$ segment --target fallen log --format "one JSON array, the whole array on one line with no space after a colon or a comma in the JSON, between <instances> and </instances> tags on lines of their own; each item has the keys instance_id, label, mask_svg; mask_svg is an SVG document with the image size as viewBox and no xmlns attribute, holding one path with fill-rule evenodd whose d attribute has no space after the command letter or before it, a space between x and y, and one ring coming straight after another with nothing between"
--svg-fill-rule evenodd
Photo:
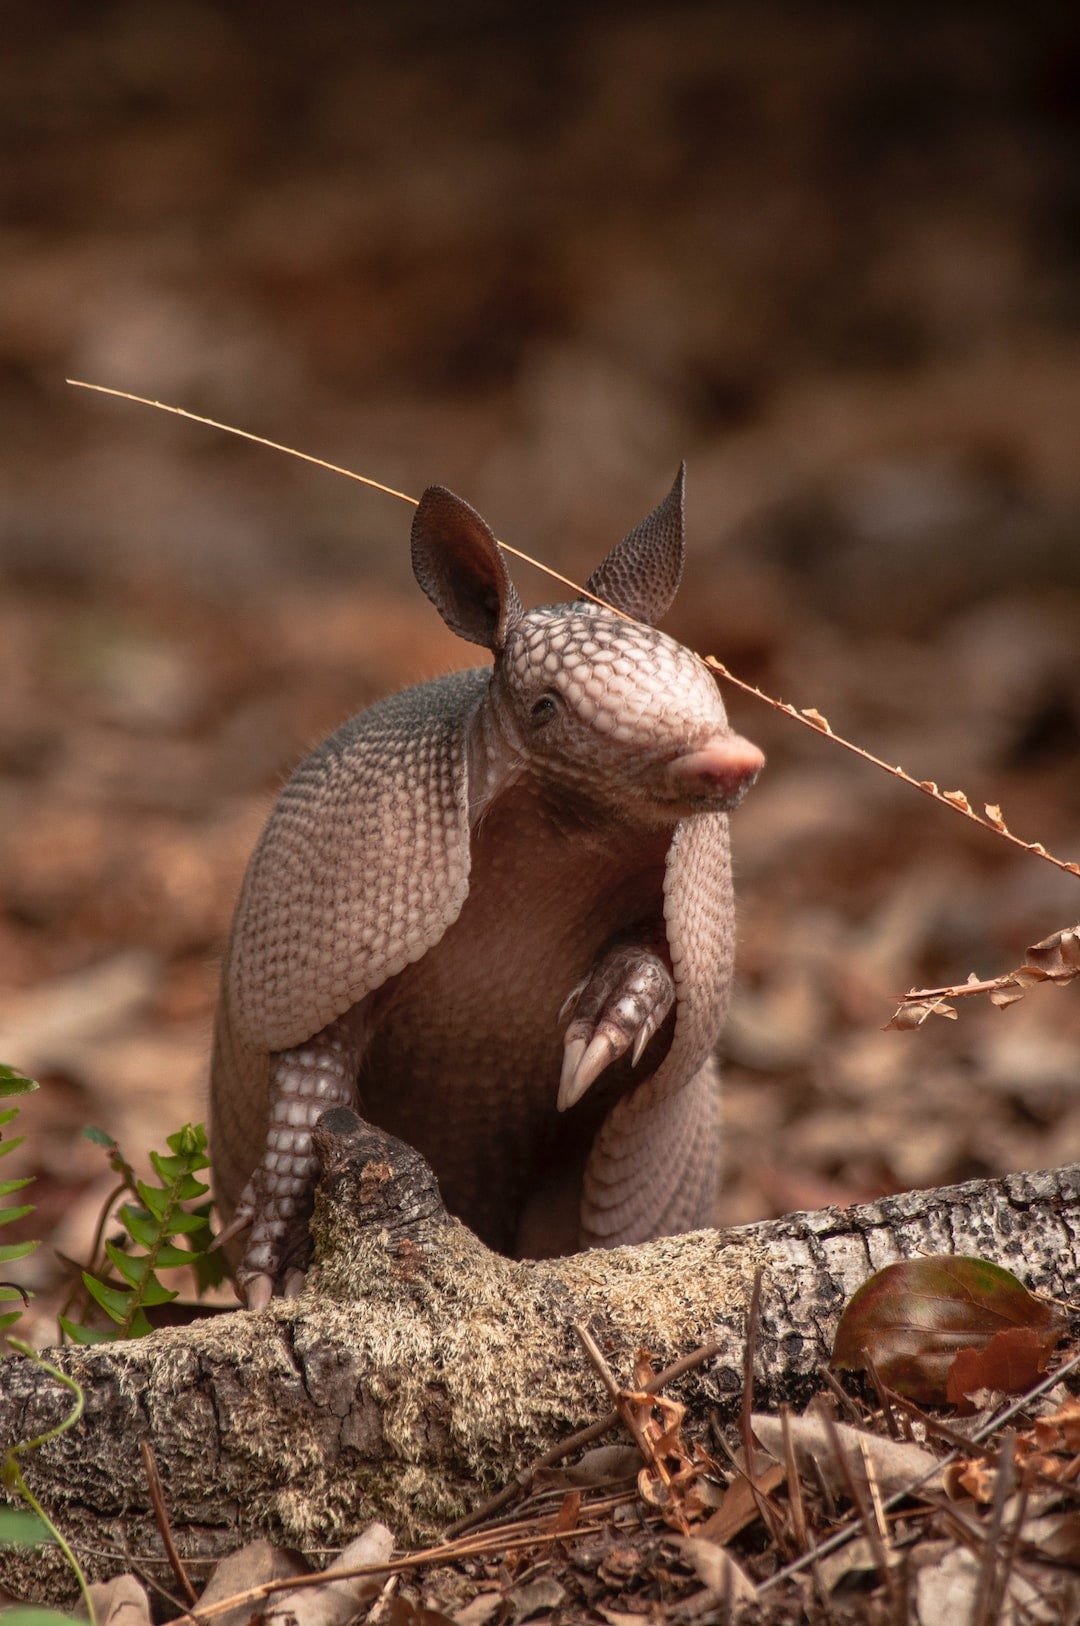
<instances>
[{"instance_id":1,"label":"fallen log","mask_svg":"<svg viewBox=\"0 0 1080 1626\"><path fill-rule=\"evenodd\" d=\"M198 1585L214 1559L257 1534L307 1551L337 1546L373 1519L385 1521L403 1541L429 1538L560 1440L607 1411L608 1399L572 1328L585 1323L617 1375L626 1379L641 1346L664 1365L707 1342L718 1351L679 1383L682 1398L732 1415L740 1403L746 1314L756 1270L764 1275L754 1364L758 1406L802 1401L815 1389L844 1302L868 1275L889 1262L925 1253L975 1253L1009 1267L1034 1290L1061 1297L1073 1295L1080 1265L1080 1165L892 1197L864 1206L816 1211L722 1232L708 1230L628 1248L522 1263L495 1255L445 1211L432 1173L418 1153L341 1109L322 1120L322 1175L312 1226L316 1252L304 1295L128 1342L54 1351L48 1356L84 1390L82 1422L21 1460L26 1478L94 1577L135 1565L169 1584L139 1448L146 1438L157 1461L175 1541ZM44 1433L70 1410L70 1394L26 1358L11 1356L0 1367L0 1443ZM0 1580L18 1596L70 1597L71 1580L55 1554L0 1552Z\"/></svg>"}]
</instances>

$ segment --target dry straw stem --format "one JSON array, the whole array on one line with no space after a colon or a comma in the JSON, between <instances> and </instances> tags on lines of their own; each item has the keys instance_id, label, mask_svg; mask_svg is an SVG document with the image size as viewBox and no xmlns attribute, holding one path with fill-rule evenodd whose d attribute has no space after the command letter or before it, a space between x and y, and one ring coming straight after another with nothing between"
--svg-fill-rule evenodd
<instances>
[{"instance_id":1,"label":"dry straw stem","mask_svg":"<svg viewBox=\"0 0 1080 1626\"><path fill-rule=\"evenodd\" d=\"M826 718L815 707L796 708L793 704L779 700L734 675L724 664L711 655L697 658L727 682L802 725L828 737L834 743L1011 844L1042 859L1064 872L1080 877L1080 863L1063 860L1050 853L1042 843L1025 841L1010 831L997 804L985 804L983 815L976 812L963 790L942 791L934 781L917 779L898 765L891 764L835 732ZM372 478L269 439L173 405L88 381L68 379L67 384L156 409L287 454L416 507L418 499ZM572 591L576 597L585 597L627 619L633 619L528 554L500 540L505 551L530 564ZM898 1021L895 1016L890 1026L918 1026L931 1014L953 1014L939 1001L958 992L955 988L933 996L929 1007L918 1020ZM911 993L904 1005L925 996ZM999 978L984 988L996 988Z\"/></svg>"},{"instance_id":2,"label":"dry straw stem","mask_svg":"<svg viewBox=\"0 0 1080 1626\"><path fill-rule=\"evenodd\" d=\"M582 1510L582 1517L566 1530L557 1528L558 1513L545 1518L514 1521L475 1535L417 1550L377 1563L344 1566L331 1572L316 1571L306 1575L294 1575L263 1582L202 1607L196 1607L178 1617L176 1626L197 1626L272 1597L275 1593L317 1589L331 1581L384 1578L476 1558L497 1557L551 1544L554 1540L567 1541L595 1535L605 1527L605 1516L615 1507L632 1501L631 1495L604 1498Z\"/></svg>"},{"instance_id":3,"label":"dry straw stem","mask_svg":"<svg viewBox=\"0 0 1080 1626\"><path fill-rule=\"evenodd\" d=\"M916 779L901 767L887 762L835 732L825 717L813 707L798 709L790 703L778 701L759 688L738 678L722 663L712 656L700 657L705 664L735 686L788 717L826 736L840 746L908 785L1025 851L1032 853L1068 873L1080 876L1080 864L1059 859L1050 853L1042 843L1025 841L1009 830L998 805L985 804L984 816L977 813L962 790L941 791L935 782Z\"/></svg>"},{"instance_id":4,"label":"dry straw stem","mask_svg":"<svg viewBox=\"0 0 1080 1626\"><path fill-rule=\"evenodd\" d=\"M535 1460L491 1498L462 1518L447 1526L445 1533L447 1539L455 1538L474 1526L485 1524L495 1514L514 1501L528 1494L538 1473L597 1440L615 1428L621 1420L619 1411L613 1407L604 1417L567 1437ZM651 1396L720 1353L722 1346L716 1342L701 1346L665 1368L644 1384L641 1392Z\"/></svg>"},{"instance_id":5,"label":"dry straw stem","mask_svg":"<svg viewBox=\"0 0 1080 1626\"><path fill-rule=\"evenodd\" d=\"M418 499L377 480L275 441L182 408L128 392L81 380L67 379L66 384L153 408L232 435L309 463L328 472L342 476L414 507L418 507ZM623 615L601 599L531 556L498 539L500 547L515 557L533 566L573 591L576 596L585 597L619 615ZM633 619L624 615L622 619Z\"/></svg>"}]
</instances>

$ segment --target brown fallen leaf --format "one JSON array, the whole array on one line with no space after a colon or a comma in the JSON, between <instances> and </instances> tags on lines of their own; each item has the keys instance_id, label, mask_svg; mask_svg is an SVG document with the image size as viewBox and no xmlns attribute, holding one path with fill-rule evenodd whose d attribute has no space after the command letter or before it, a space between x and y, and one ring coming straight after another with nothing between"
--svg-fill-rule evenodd
<instances>
[{"instance_id":1,"label":"brown fallen leaf","mask_svg":"<svg viewBox=\"0 0 1080 1626\"><path fill-rule=\"evenodd\" d=\"M727 1550L713 1542L695 1537L686 1537L679 1542L680 1551L693 1567L699 1578L711 1592L734 1603L750 1602L755 1598L757 1588Z\"/></svg>"},{"instance_id":2,"label":"brown fallen leaf","mask_svg":"<svg viewBox=\"0 0 1080 1626\"><path fill-rule=\"evenodd\" d=\"M1025 1520L1019 1537L1026 1550L1059 1563L1080 1567L1080 1512L1071 1511Z\"/></svg>"},{"instance_id":3,"label":"brown fallen leaf","mask_svg":"<svg viewBox=\"0 0 1080 1626\"><path fill-rule=\"evenodd\" d=\"M264 1616L265 1626L344 1626L365 1602L371 1601L380 1590L386 1578L385 1574L360 1577L336 1578L338 1573L362 1566L381 1565L389 1560L394 1544L393 1535L385 1525L373 1523L351 1542L323 1573L323 1584L275 1595Z\"/></svg>"},{"instance_id":4,"label":"brown fallen leaf","mask_svg":"<svg viewBox=\"0 0 1080 1626\"><path fill-rule=\"evenodd\" d=\"M520 1626L520 1623L542 1613L550 1612L563 1603L567 1596L565 1588L552 1575L538 1577L513 1588L505 1595L511 1610L508 1626Z\"/></svg>"},{"instance_id":5,"label":"brown fallen leaf","mask_svg":"<svg viewBox=\"0 0 1080 1626\"><path fill-rule=\"evenodd\" d=\"M754 1493L754 1486L760 1495L768 1495L786 1480L786 1470L780 1462L770 1462L755 1472L753 1486L745 1476L737 1474L725 1491L719 1507L693 1531L695 1538L709 1540L721 1546L725 1545L738 1533L760 1516L759 1500Z\"/></svg>"},{"instance_id":6,"label":"brown fallen leaf","mask_svg":"<svg viewBox=\"0 0 1080 1626\"><path fill-rule=\"evenodd\" d=\"M979 1457L949 1464L944 1473L944 1487L947 1495L955 1501L966 1495L985 1506L993 1501L997 1480L996 1470L987 1457Z\"/></svg>"},{"instance_id":7,"label":"brown fallen leaf","mask_svg":"<svg viewBox=\"0 0 1080 1626\"><path fill-rule=\"evenodd\" d=\"M973 1619L983 1574L984 1558L956 1545L934 1562L918 1567L913 1591L918 1620L925 1626L950 1626ZM1049 1565L1026 1565L1023 1575L1014 1569L1007 1578L997 1621L1044 1623L1048 1626L1076 1619L1078 1577Z\"/></svg>"},{"instance_id":8,"label":"brown fallen leaf","mask_svg":"<svg viewBox=\"0 0 1080 1626\"><path fill-rule=\"evenodd\" d=\"M578 1462L566 1466L541 1469L535 1474L533 1483L536 1488L562 1488L583 1487L592 1489L614 1485L635 1478L641 1465L641 1454L633 1445L608 1445L594 1448L584 1453Z\"/></svg>"},{"instance_id":9,"label":"brown fallen leaf","mask_svg":"<svg viewBox=\"0 0 1080 1626\"><path fill-rule=\"evenodd\" d=\"M456 1626L485 1626L502 1607L503 1595L501 1589L480 1591L470 1602L455 1612L453 1619Z\"/></svg>"},{"instance_id":10,"label":"brown fallen leaf","mask_svg":"<svg viewBox=\"0 0 1080 1626\"><path fill-rule=\"evenodd\" d=\"M878 1568L874 1547L865 1536L858 1536L847 1542L838 1550L827 1555L818 1561L817 1572L826 1591L831 1592L855 1574L863 1575L875 1572Z\"/></svg>"},{"instance_id":11,"label":"brown fallen leaf","mask_svg":"<svg viewBox=\"0 0 1080 1626\"><path fill-rule=\"evenodd\" d=\"M935 999L930 1001L907 1000L902 1002L883 1030L907 1031L920 1027L932 1016L937 1015L952 1020L957 1020L957 1010L944 999Z\"/></svg>"},{"instance_id":12,"label":"brown fallen leaf","mask_svg":"<svg viewBox=\"0 0 1080 1626\"><path fill-rule=\"evenodd\" d=\"M967 1347L958 1351L948 1372L946 1391L946 1399L957 1407L962 1415L970 1415L975 1409L971 1397L980 1390L1005 1395L1021 1394L1034 1386L1047 1367L1051 1353L1060 1335L1058 1328L1053 1328L1047 1333L1040 1333L1029 1327L1014 1327L997 1332L983 1347Z\"/></svg>"},{"instance_id":13,"label":"brown fallen leaf","mask_svg":"<svg viewBox=\"0 0 1080 1626\"><path fill-rule=\"evenodd\" d=\"M267 1582L308 1574L311 1569L297 1553L277 1546L265 1539L258 1539L217 1561L200 1598L200 1605L204 1607L248 1591ZM216 1626L246 1626L252 1615L252 1604L248 1602L238 1604L234 1609L215 1617Z\"/></svg>"},{"instance_id":14,"label":"brown fallen leaf","mask_svg":"<svg viewBox=\"0 0 1080 1626\"><path fill-rule=\"evenodd\" d=\"M559 1537L576 1526L581 1506L582 1494L580 1490L576 1489L567 1493L562 1500L552 1528L552 1534Z\"/></svg>"},{"instance_id":15,"label":"brown fallen leaf","mask_svg":"<svg viewBox=\"0 0 1080 1626\"><path fill-rule=\"evenodd\" d=\"M1043 1450L1061 1449L1070 1453L1080 1452L1080 1399L1071 1395L1066 1397L1056 1411L1044 1414L1035 1420L1034 1430L1037 1441Z\"/></svg>"},{"instance_id":16,"label":"brown fallen leaf","mask_svg":"<svg viewBox=\"0 0 1080 1626\"><path fill-rule=\"evenodd\" d=\"M430 1608L399 1595L388 1598L382 1617L383 1626L455 1626L448 1615L437 1609Z\"/></svg>"},{"instance_id":17,"label":"brown fallen leaf","mask_svg":"<svg viewBox=\"0 0 1080 1626\"><path fill-rule=\"evenodd\" d=\"M843 1369L862 1370L871 1358L882 1380L896 1391L924 1404L949 1401L948 1376L959 1350L984 1348L998 1331L1022 1328L1034 1331L1050 1351L1060 1337L1063 1324L1057 1308L1031 1294L1015 1276L990 1261L963 1256L936 1256L897 1262L874 1274L852 1297L841 1316L834 1342L832 1364Z\"/></svg>"},{"instance_id":18,"label":"brown fallen leaf","mask_svg":"<svg viewBox=\"0 0 1080 1626\"><path fill-rule=\"evenodd\" d=\"M150 1626L151 1618L148 1596L141 1582L133 1574L120 1574L107 1582L93 1583L89 1589L98 1626Z\"/></svg>"},{"instance_id":19,"label":"brown fallen leaf","mask_svg":"<svg viewBox=\"0 0 1080 1626\"><path fill-rule=\"evenodd\" d=\"M849 1469L861 1484L865 1479L864 1450L871 1461L881 1495L887 1499L919 1479L921 1489L941 1488L941 1472L933 1455L916 1445L867 1432L838 1422L834 1429ZM805 1416L790 1418L790 1432L800 1473L809 1471L812 1462L835 1495L847 1496L847 1480L833 1453L826 1423L817 1417ZM753 1433L765 1449L780 1461L784 1450L781 1418L755 1414L751 1420Z\"/></svg>"},{"instance_id":20,"label":"brown fallen leaf","mask_svg":"<svg viewBox=\"0 0 1080 1626\"><path fill-rule=\"evenodd\" d=\"M1037 969L1056 979L1066 980L1080 974L1080 924L1054 933L1027 949L1026 967Z\"/></svg>"}]
</instances>

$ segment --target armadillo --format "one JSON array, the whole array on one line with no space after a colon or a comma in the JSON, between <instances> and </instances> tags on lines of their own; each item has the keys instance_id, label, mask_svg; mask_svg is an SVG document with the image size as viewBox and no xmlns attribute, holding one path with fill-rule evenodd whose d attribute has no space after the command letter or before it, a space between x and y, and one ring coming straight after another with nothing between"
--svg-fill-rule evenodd
<instances>
[{"instance_id":1,"label":"armadillo","mask_svg":"<svg viewBox=\"0 0 1080 1626\"><path fill-rule=\"evenodd\" d=\"M439 485L424 492L411 527L416 580L456 634L491 651L495 665L454 673L392 695L352 718L303 761L280 794L246 872L224 964L212 1062L211 1131L218 1209L234 1248L235 1279L250 1305L299 1288L315 1167L310 1131L322 1111L345 1104L420 1150L434 1167L448 1208L494 1248L526 1258L655 1238L711 1224L718 1186L719 1084L713 1054L732 979L734 921L727 818L763 765L761 750L732 731L713 676L696 656L656 628L678 589L684 557L683 470L663 502L613 548L587 581L589 597L525 612L490 528L466 502Z\"/></svg>"}]
</instances>

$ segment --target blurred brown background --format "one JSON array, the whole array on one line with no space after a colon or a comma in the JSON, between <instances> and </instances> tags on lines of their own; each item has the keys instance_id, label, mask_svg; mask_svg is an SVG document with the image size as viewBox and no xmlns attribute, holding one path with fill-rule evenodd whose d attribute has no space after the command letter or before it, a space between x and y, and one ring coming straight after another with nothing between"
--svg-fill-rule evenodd
<instances>
[{"instance_id":1,"label":"blurred brown background","mask_svg":"<svg viewBox=\"0 0 1080 1626\"><path fill-rule=\"evenodd\" d=\"M691 560L671 631L917 774L1002 806L1013 828L1068 858L1080 857L1080 645L1077 42L1065 8L896 5L230 5L164 0L86 6L74 0L6 11L0 111L0 469L0 888L0 1055L48 1085L24 1110L39 1234L79 1252L109 1179L78 1131L99 1122L136 1158L200 1112L215 968L239 879L275 787L305 747L383 690L470 659L410 581L403 505L209 430L64 386L73 375L178 403L417 492L437 480L468 496L504 538L579 576L664 493L686 456ZM1080 983L909 1034L881 1033L895 995L912 985L1007 971L1031 941L1080 917L1080 886L733 692L735 725L767 747L771 765L736 820L742 984L725 1046L730 1160L725 1219L1080 1156ZM526 597L551 597L541 578L518 568Z\"/></svg>"}]
</instances>

